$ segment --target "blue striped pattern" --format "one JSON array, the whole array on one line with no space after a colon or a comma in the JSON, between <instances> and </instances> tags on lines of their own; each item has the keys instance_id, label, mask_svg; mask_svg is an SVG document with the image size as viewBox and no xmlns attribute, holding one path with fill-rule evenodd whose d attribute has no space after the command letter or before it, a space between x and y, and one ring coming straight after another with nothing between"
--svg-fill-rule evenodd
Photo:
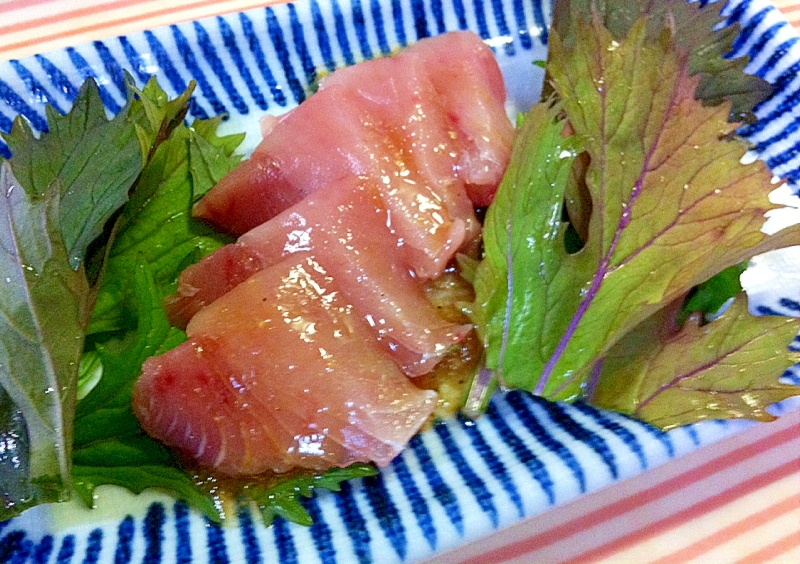
<instances>
[{"instance_id":1,"label":"blue striped pattern","mask_svg":"<svg viewBox=\"0 0 800 564\"><path fill-rule=\"evenodd\" d=\"M449 425L439 424L434 428L442 443L446 454L449 460L454 466L483 513L488 516L494 528L498 527L498 515L497 508L485 483L467 461L452 436Z\"/></svg>"},{"instance_id":2,"label":"blue striped pattern","mask_svg":"<svg viewBox=\"0 0 800 564\"><path fill-rule=\"evenodd\" d=\"M540 4L539 0L517 0L516 4L495 0L341 0L320 2L309 0L286 6L278 6L148 31L16 61L0 63L0 130L9 131L13 115L24 114L37 132L46 129L42 104L51 103L62 113L70 106L82 81L90 75L98 79L103 102L110 111L118 111L125 102L121 69L128 69L140 85L153 74L172 95L182 92L193 78L198 83L191 115L201 118L224 113L236 118L270 111L276 113L287 104L295 105L305 98L321 72L368 58L383 55L422 37L475 25L486 40L499 35L515 39L506 43L506 54L537 48L544 54L544 43L531 41L529 29L544 24L550 3ZM8 154L6 146L0 142L0 153Z\"/></svg>"},{"instance_id":3,"label":"blue striped pattern","mask_svg":"<svg viewBox=\"0 0 800 564\"><path fill-rule=\"evenodd\" d=\"M144 518L142 530L145 544L144 564L153 564L161 562L163 554L162 549L163 533L163 529L165 518L165 511L163 505L159 503L154 503L148 510Z\"/></svg>"},{"instance_id":4,"label":"blue striped pattern","mask_svg":"<svg viewBox=\"0 0 800 564\"><path fill-rule=\"evenodd\" d=\"M206 553L210 561L216 564L226 564L230 561L228 557L225 536L222 528L220 524L206 520L206 534L207 538Z\"/></svg>"},{"instance_id":5,"label":"blue striped pattern","mask_svg":"<svg viewBox=\"0 0 800 564\"><path fill-rule=\"evenodd\" d=\"M398 457L392 465L401 486L403 494L410 504L411 510L415 518L418 527L423 537L427 541L429 548L434 549L437 545L437 531L428 504L422 495L403 457Z\"/></svg>"},{"instance_id":6,"label":"blue striped pattern","mask_svg":"<svg viewBox=\"0 0 800 564\"><path fill-rule=\"evenodd\" d=\"M54 545L54 540L52 535L45 535L39 542L34 549L33 553L31 556L31 561L35 564L43 564L49 561Z\"/></svg>"},{"instance_id":7,"label":"blue striped pattern","mask_svg":"<svg viewBox=\"0 0 800 564\"><path fill-rule=\"evenodd\" d=\"M132 552L131 547L135 531L135 523L133 517L129 515L123 519L119 525L117 533L117 541L114 553L114 564L125 564L131 561Z\"/></svg>"},{"instance_id":8,"label":"blue striped pattern","mask_svg":"<svg viewBox=\"0 0 800 564\"><path fill-rule=\"evenodd\" d=\"M367 523L364 516L359 509L355 499L352 485L348 483L344 483L340 494L335 497L335 503L337 507L347 535L351 539L353 553L359 564L372 562L372 551L370 547L370 543L371 539L367 527Z\"/></svg>"},{"instance_id":9,"label":"blue striped pattern","mask_svg":"<svg viewBox=\"0 0 800 564\"><path fill-rule=\"evenodd\" d=\"M72 561L72 558L75 553L75 536L70 534L64 537L59 550L56 561L59 564L66 564Z\"/></svg>"},{"instance_id":10,"label":"blue striped pattern","mask_svg":"<svg viewBox=\"0 0 800 564\"><path fill-rule=\"evenodd\" d=\"M241 541L244 547L245 561L248 564L256 564L262 562L261 551L256 534L254 516L249 507L243 506L238 508L237 515L239 522L239 530L241 534Z\"/></svg>"},{"instance_id":11,"label":"blue striped pattern","mask_svg":"<svg viewBox=\"0 0 800 564\"><path fill-rule=\"evenodd\" d=\"M452 488L446 483L432 458L428 449L425 445L423 435L418 435L412 439L408 447L416 456L420 466L420 470L432 491L432 497L443 508L448 519L460 534L464 532L463 513Z\"/></svg>"},{"instance_id":12,"label":"blue striped pattern","mask_svg":"<svg viewBox=\"0 0 800 564\"><path fill-rule=\"evenodd\" d=\"M520 518L524 516L525 512L523 506L522 498L506 467L497 455L491 448L489 444L476 425L468 424L463 427L465 431L470 438L472 445L476 452L487 465L490 471L498 480L516 509Z\"/></svg>"},{"instance_id":13,"label":"blue striped pattern","mask_svg":"<svg viewBox=\"0 0 800 564\"><path fill-rule=\"evenodd\" d=\"M93 564L97 563L99 558L102 547L103 535L103 530L99 528L95 528L89 533L85 556L83 560L83 564Z\"/></svg>"},{"instance_id":14,"label":"blue striped pattern","mask_svg":"<svg viewBox=\"0 0 800 564\"><path fill-rule=\"evenodd\" d=\"M21 550L23 541L25 540L25 532L18 530L14 530L4 536L0 542L0 559L7 562L13 555Z\"/></svg>"},{"instance_id":15,"label":"blue striped pattern","mask_svg":"<svg viewBox=\"0 0 800 564\"><path fill-rule=\"evenodd\" d=\"M312 498L306 501L304 505L313 521L309 531L319 558L322 564L334 564L336 561L336 553L332 546L332 539L331 528L324 519L320 509L318 499Z\"/></svg>"},{"instance_id":16,"label":"blue striped pattern","mask_svg":"<svg viewBox=\"0 0 800 564\"><path fill-rule=\"evenodd\" d=\"M569 448L552 432L552 428L547 428L542 416L537 417L537 413L530 408L530 404L526 402L522 393L513 392L506 395L506 400L528 432L537 439L542 449L556 454L560 460L574 477L581 493L587 492L587 481L584 467ZM501 419L506 418L502 414ZM549 482L553 481L551 476Z\"/></svg>"},{"instance_id":17,"label":"blue striped pattern","mask_svg":"<svg viewBox=\"0 0 800 564\"><path fill-rule=\"evenodd\" d=\"M380 475L363 480L363 489L374 517L389 541L394 551L400 559L404 560L407 552L408 540L405 529L399 515L397 507L388 491L383 477Z\"/></svg>"},{"instance_id":18,"label":"blue striped pattern","mask_svg":"<svg viewBox=\"0 0 800 564\"><path fill-rule=\"evenodd\" d=\"M541 488L545 494L547 503L553 506L556 502L556 496L552 473L552 469L548 469L542 461L525 443L518 434L514 432L506 421L506 414L500 414L495 406L498 402L490 406L484 419L492 423L503 444L508 446L512 451L515 457L528 471L531 477ZM581 485L580 492L585 491L583 474L581 470L578 475Z\"/></svg>"},{"instance_id":19,"label":"blue striped pattern","mask_svg":"<svg viewBox=\"0 0 800 564\"><path fill-rule=\"evenodd\" d=\"M413 439L408 450L377 477L344 484L340 494L323 493L303 503L316 524L306 530L278 518L269 530L260 526L259 516L248 507L238 507L238 527L220 527L191 512L184 503L154 501L143 514L120 515L119 521L67 532L43 531L41 516L48 508L37 508L8 523L0 523L0 562L130 562L136 558L148 563L238 562L265 563L402 562L425 558L441 548L469 540L690 451L741 429L741 422L708 422L666 433L621 416L584 405L552 405L518 392L495 397L486 416L475 424L451 420ZM153 74L172 95L182 92L191 80L198 81L191 112L195 118L227 113L229 131L240 130L266 112L277 114L303 101L319 77L339 66L388 53L417 39L455 29L472 29L491 42L510 85L515 81L512 61L543 59L551 4L546 0L302 0L294 4L266 8L157 29L0 64L0 129L8 132L15 116L22 115L39 131L46 129L44 105L49 103L62 114L70 106L84 77L97 77L102 98L110 112L124 106L123 68L141 85ZM751 55L750 71L778 85L775 95L756 109L760 122L741 130L776 173L800 182L800 77L800 41L778 13L761 1L733 0L726 9L726 17L743 25L733 55ZM761 305L763 313L800 314L797 296L778 297ZM800 368L787 372L786 381L800 383ZM800 351L800 337L792 345Z\"/></svg>"}]
</instances>

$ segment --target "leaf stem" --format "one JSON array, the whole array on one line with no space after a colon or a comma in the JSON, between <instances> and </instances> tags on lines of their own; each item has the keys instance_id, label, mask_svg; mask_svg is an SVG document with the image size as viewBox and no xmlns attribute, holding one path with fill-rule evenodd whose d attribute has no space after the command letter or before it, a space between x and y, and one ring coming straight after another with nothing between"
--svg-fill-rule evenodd
<instances>
[{"instance_id":1,"label":"leaf stem","mask_svg":"<svg viewBox=\"0 0 800 564\"><path fill-rule=\"evenodd\" d=\"M601 247L600 253L602 257L586 294L580 303L567 328L558 343L553 353L545 366L534 390L535 395L543 395L546 386L554 370L564 353L588 309L599 291L605 277L608 273L610 263L623 232L630 222L632 215L632 209L640 194L649 169L649 164L654 156L666 123L672 114L678 93L676 83L672 88L668 110L664 112L661 125L657 134L650 145L641 167L641 171L627 200L623 205L623 210L613 237L605 254L602 253L604 216L605 208L600 218L600 235L598 243ZM603 100L602 109L601 127L604 139L608 138L605 130L607 106L605 102L606 96L605 88L601 94ZM603 142L601 146L601 167L605 164L607 143ZM606 176L602 175L601 193L604 197L606 193ZM681 63L684 71L689 59L685 57ZM571 378L570 377L560 389L567 385ZM601 203L605 204L605 197Z\"/></svg>"}]
</instances>

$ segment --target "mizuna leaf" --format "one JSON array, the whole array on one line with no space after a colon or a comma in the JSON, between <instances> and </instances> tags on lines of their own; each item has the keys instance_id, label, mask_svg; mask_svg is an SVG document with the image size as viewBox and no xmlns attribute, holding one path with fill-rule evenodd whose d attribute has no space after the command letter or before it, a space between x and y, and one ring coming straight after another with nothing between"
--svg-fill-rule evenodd
<instances>
[{"instance_id":1,"label":"mizuna leaf","mask_svg":"<svg viewBox=\"0 0 800 564\"><path fill-rule=\"evenodd\" d=\"M571 131L588 158L584 181L592 202L583 249L570 255L559 227L560 210L546 210L554 220L527 232L528 245L521 245L506 257L511 266L507 286L513 289L507 306L494 302L474 318L486 325L488 366L496 360L501 381L511 387L526 388L553 400L579 398L588 369L617 341L652 314L726 268L770 249L795 244L800 238L798 225L768 237L760 231L766 211L776 207L768 201L772 177L763 163L740 164L746 146L731 137L727 106L703 106L694 96L700 78L690 76L689 54L674 41L667 28L653 40L643 19L633 25L627 38L619 42L595 17L590 23L577 21L574 46L564 45L557 33L551 34L549 71L555 94ZM561 165L552 159L549 167L532 174L542 191L553 191L550 202L556 202L563 187L550 181ZM486 228L491 235L520 220L513 216L493 226L490 212ZM515 272L515 265L528 265L526 272Z\"/></svg>"},{"instance_id":2,"label":"mizuna leaf","mask_svg":"<svg viewBox=\"0 0 800 564\"><path fill-rule=\"evenodd\" d=\"M602 361L602 369L590 401L593 405L622 412L664 429L708 419L746 418L767 422L775 418L764 410L768 405L800 393L800 387L780 383L779 379L788 367L800 360L800 353L788 353L787 346L800 330L800 319L785 317L753 317L748 312L746 298L742 293L725 313L711 323L701 325L699 316L692 317L677 334L666 333L658 316L647 321L612 348Z\"/></svg>"}]
</instances>

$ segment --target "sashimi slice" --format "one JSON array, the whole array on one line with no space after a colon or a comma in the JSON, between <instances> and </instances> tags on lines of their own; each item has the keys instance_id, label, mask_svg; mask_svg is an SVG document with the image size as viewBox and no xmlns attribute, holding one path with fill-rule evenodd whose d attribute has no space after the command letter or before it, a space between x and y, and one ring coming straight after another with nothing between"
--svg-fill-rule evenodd
<instances>
[{"instance_id":1,"label":"sashimi slice","mask_svg":"<svg viewBox=\"0 0 800 564\"><path fill-rule=\"evenodd\" d=\"M142 374L134 387L132 407L142 427L148 434L174 448L184 456L210 468L217 468L229 474L258 470L252 461L255 457L268 460L279 460L284 451L267 431L272 428L277 436L281 429L275 422L271 412L255 414L249 409L246 397L229 391L232 373L221 352L216 339L209 337L197 337L160 356L148 359L143 365ZM231 463L232 453L237 453L235 462L240 470L236 472Z\"/></svg>"},{"instance_id":2,"label":"sashimi slice","mask_svg":"<svg viewBox=\"0 0 800 564\"><path fill-rule=\"evenodd\" d=\"M418 276L430 279L440 274L468 235L471 242L480 234L471 203L455 173L457 149L452 143L444 114L435 106L436 93L429 81L398 58L366 62L368 74L373 67L382 70L369 79L377 93L385 93L380 108L375 105L375 96L341 83L321 90L277 122L244 166L245 172L229 174L195 206L194 214L237 236L274 217L277 213L319 189L341 179L357 177L372 179L380 189L385 205L392 213L391 229L404 241L403 254ZM404 77L402 84L392 85L387 79L397 73Z\"/></svg>"},{"instance_id":3,"label":"sashimi slice","mask_svg":"<svg viewBox=\"0 0 800 564\"><path fill-rule=\"evenodd\" d=\"M254 157L243 161L233 170L221 179L219 183L194 205L193 214L203 219L217 228L233 235L239 235L255 227L301 200L307 195L307 191L286 181L277 164L269 158L261 159Z\"/></svg>"},{"instance_id":4,"label":"sashimi slice","mask_svg":"<svg viewBox=\"0 0 800 564\"><path fill-rule=\"evenodd\" d=\"M298 106L268 125L266 134L249 159L240 164L246 171L237 173L238 168L227 175L194 206L193 214L236 236L240 235L268 220L318 189L345 176L366 174L371 150L369 144L378 144L377 140L366 139L362 124L361 111L353 104L340 104L340 96L333 92L324 96L314 95Z\"/></svg>"},{"instance_id":5,"label":"sashimi slice","mask_svg":"<svg viewBox=\"0 0 800 564\"><path fill-rule=\"evenodd\" d=\"M172 326L183 329L200 309L211 303L254 274L267 266L258 255L243 245L229 243L180 272L176 293L166 297L163 302L164 309Z\"/></svg>"},{"instance_id":6,"label":"sashimi slice","mask_svg":"<svg viewBox=\"0 0 800 564\"><path fill-rule=\"evenodd\" d=\"M264 139L240 172L228 175L195 208L195 214L238 236L329 183L351 175L371 178L380 186L383 199L392 216L391 228L404 243L402 251L418 277L429 279L439 276L458 248L476 242L481 231L472 206L489 204L509 158L513 129L504 109L505 94L501 74L492 54L476 35L464 31L426 39L396 56L374 60L338 70L321 82L320 90L295 109L266 127Z\"/></svg>"},{"instance_id":7,"label":"sashimi slice","mask_svg":"<svg viewBox=\"0 0 800 564\"><path fill-rule=\"evenodd\" d=\"M165 302L170 322L183 327L195 313L236 286L251 274L253 269L265 268L298 253L314 257L336 281L357 314L371 325L376 336L406 373L412 376L426 373L467 334L469 327L447 322L440 317L425 295L422 281L413 277L397 252L397 241L386 228L389 215L384 208L378 191L367 182L356 179L347 179L320 190L272 220L245 234L235 244L226 246L186 269L180 276L177 292Z\"/></svg>"},{"instance_id":8,"label":"sashimi slice","mask_svg":"<svg viewBox=\"0 0 800 564\"><path fill-rule=\"evenodd\" d=\"M393 216L394 228L410 249L427 254L427 263L415 261L417 276L429 279L441 274L456 249L479 238L480 228L463 182L457 172L462 146L426 70L416 58L401 54L394 57L373 60L339 70L323 80L318 95L332 91L348 93L347 101L359 105L371 121L364 128L376 131L377 144L372 157L375 177L379 179L382 196ZM464 234L455 247L445 247L438 231L450 221L458 222Z\"/></svg>"},{"instance_id":9,"label":"sashimi slice","mask_svg":"<svg viewBox=\"0 0 800 564\"><path fill-rule=\"evenodd\" d=\"M426 69L458 134L462 147L459 157L459 174L466 184L467 194L476 206L488 206L492 200L509 160L514 134L513 126L505 113L506 94L502 74L492 53L475 33L464 31L457 31L420 41L404 51L404 56L417 59L422 67Z\"/></svg>"},{"instance_id":10,"label":"sashimi slice","mask_svg":"<svg viewBox=\"0 0 800 564\"><path fill-rule=\"evenodd\" d=\"M309 258L292 257L257 273L200 312L186 328L190 340L162 356L147 360L133 394L133 408L145 431L203 465L234 476L301 468L319 471L356 462L373 462L384 467L395 457L429 417L436 405L436 393L415 388L380 348L363 320L354 315L352 306L343 297L342 290L320 264Z\"/></svg>"}]
</instances>

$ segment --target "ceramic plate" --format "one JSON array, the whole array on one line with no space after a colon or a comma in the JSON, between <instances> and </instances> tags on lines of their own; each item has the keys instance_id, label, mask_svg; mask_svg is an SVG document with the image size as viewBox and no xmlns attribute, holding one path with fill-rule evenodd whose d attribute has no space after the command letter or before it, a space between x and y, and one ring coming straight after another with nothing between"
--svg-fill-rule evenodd
<instances>
[{"instance_id":1,"label":"ceramic plate","mask_svg":"<svg viewBox=\"0 0 800 564\"><path fill-rule=\"evenodd\" d=\"M243 508L235 521L221 527L192 512L183 504L154 492L136 497L112 487L99 488L98 508L92 512L75 503L38 507L0 526L0 560L18 562L302 562L408 562L425 558L655 466L752 425L747 422L705 422L664 434L621 416L584 406L548 403L518 392L496 396L486 416L473 425L453 420L415 438L406 452L376 477L347 483L340 494L322 493L305 504L315 523L307 529L278 519L271 528L261 527L258 515ZM303 0L293 3L161 28L0 64L0 128L8 132L15 115L24 114L36 130L44 129L44 103L67 111L84 78L95 77L107 109L113 113L124 105L123 69L127 69L141 85L153 74L172 95L184 90L190 80L198 81L191 114L200 118L223 113L231 115L223 127L228 132L246 131L245 153L258 142L258 118L266 113L279 114L301 102L318 76L336 67L387 54L422 37L457 29L474 29L492 46L503 71L510 96L509 113L525 109L537 99L543 72L531 62L545 59L550 2L535 0ZM774 8L762 0L732 1L726 10L729 20L742 24L734 55L751 55L750 71L777 85L776 94L758 109L759 123L741 131L777 175L790 179L787 195L800 183L800 117L793 113L800 102L800 47L797 35ZM758 312L799 315L797 249L761 260L747 275ZM797 407L797 402L788 401L774 407L776 413ZM798 366L786 374L786 379L800 384Z\"/></svg>"}]
</instances>

